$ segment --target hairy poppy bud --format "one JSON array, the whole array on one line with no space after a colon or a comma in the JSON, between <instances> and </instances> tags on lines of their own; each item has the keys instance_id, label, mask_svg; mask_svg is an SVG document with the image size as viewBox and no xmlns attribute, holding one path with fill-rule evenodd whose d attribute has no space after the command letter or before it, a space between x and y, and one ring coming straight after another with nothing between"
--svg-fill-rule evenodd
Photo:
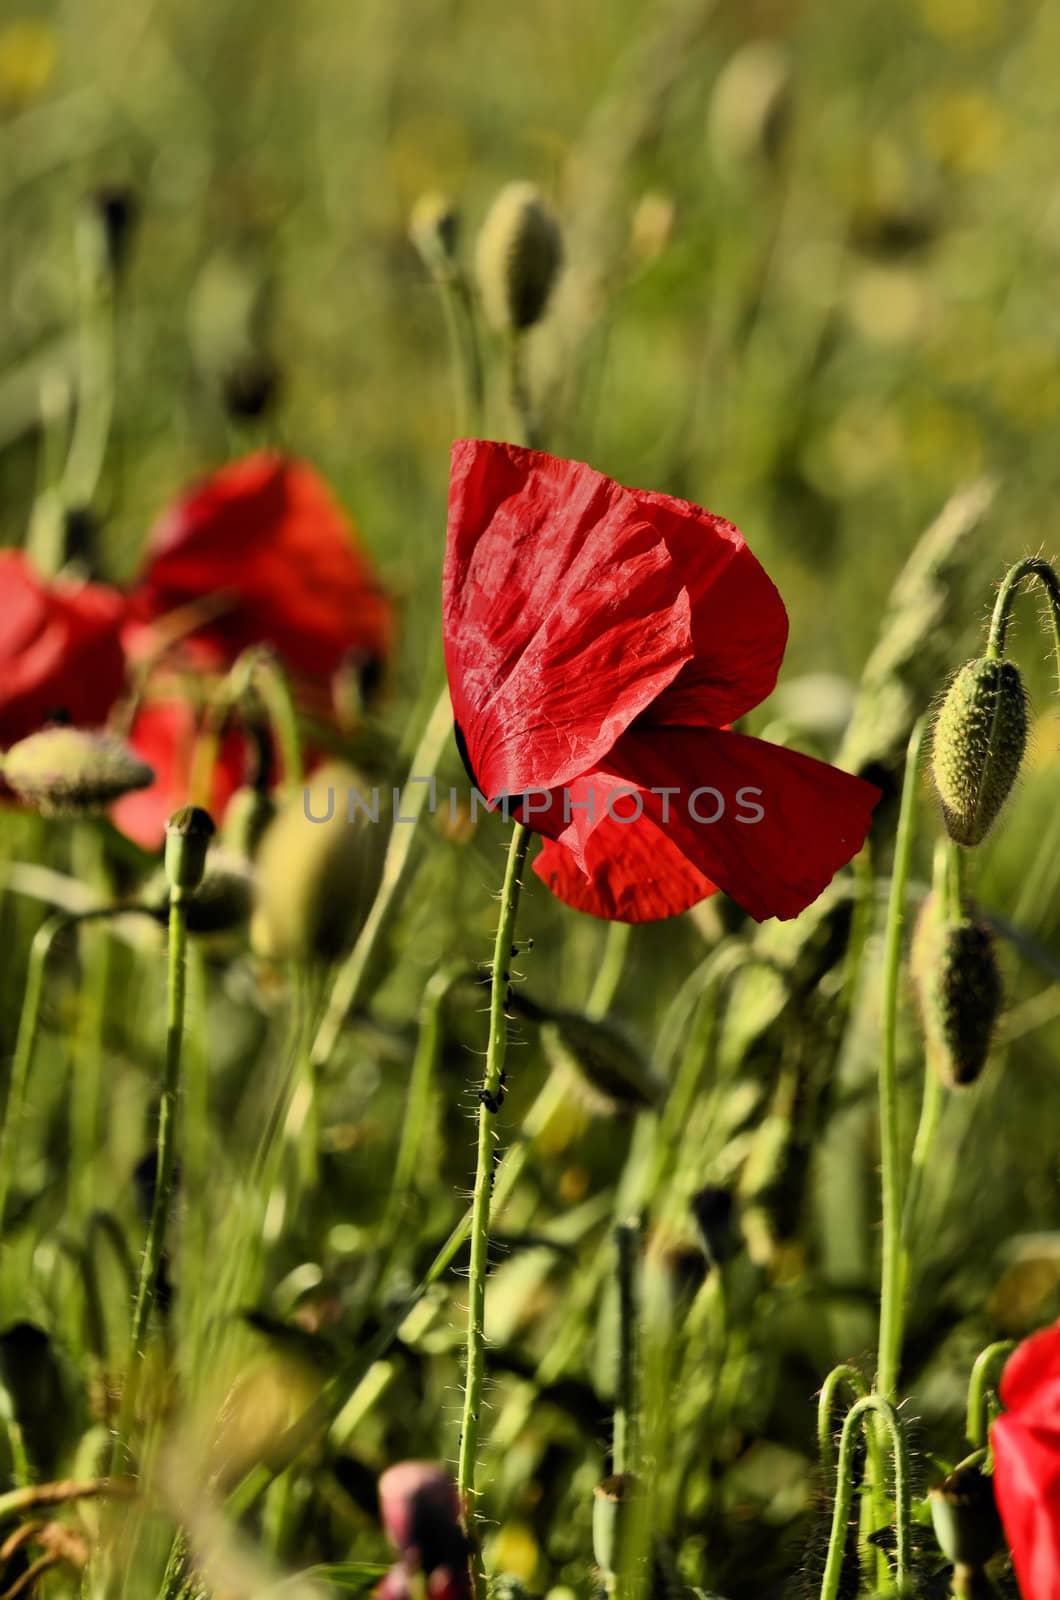
<instances>
[{"instance_id":1,"label":"hairy poppy bud","mask_svg":"<svg viewBox=\"0 0 1060 1600\"><path fill-rule=\"evenodd\" d=\"M562 260L562 241L558 224L534 185L517 181L502 188L480 229L476 249L476 267L486 316L497 330L523 331L538 322L543 315Z\"/></svg>"},{"instance_id":2,"label":"hairy poppy bud","mask_svg":"<svg viewBox=\"0 0 1060 1600\"><path fill-rule=\"evenodd\" d=\"M544 1007L515 990L510 1001L516 1011L541 1025L541 1042L552 1069L563 1074L574 1092L591 1112L609 1117L655 1106L661 1097L662 1087L638 1048L625 1032L608 1021L588 1018L580 1014Z\"/></svg>"},{"instance_id":3,"label":"hairy poppy bud","mask_svg":"<svg viewBox=\"0 0 1060 1600\"><path fill-rule=\"evenodd\" d=\"M605 1579L614 1577L620 1566L622 1541L628 1518L628 1509L638 1490L638 1482L634 1474L624 1473L610 1476L597 1485L594 1491L593 1526L592 1530L594 1559Z\"/></svg>"},{"instance_id":4,"label":"hairy poppy bud","mask_svg":"<svg viewBox=\"0 0 1060 1600\"><path fill-rule=\"evenodd\" d=\"M929 1500L936 1537L943 1552L952 1563L972 1568L982 1568L1000 1546L1002 1531L994 1495L993 1480L976 1466L966 1465L958 1468L930 1491Z\"/></svg>"},{"instance_id":5,"label":"hairy poppy bud","mask_svg":"<svg viewBox=\"0 0 1060 1600\"><path fill-rule=\"evenodd\" d=\"M380 880L387 830L377 804L378 790L369 791L356 770L339 762L326 764L283 806L263 837L257 859L257 901L251 927L251 943L260 954L275 959L333 958L356 938L371 907Z\"/></svg>"},{"instance_id":6,"label":"hairy poppy bud","mask_svg":"<svg viewBox=\"0 0 1060 1600\"><path fill-rule=\"evenodd\" d=\"M985 923L968 917L948 922L941 913L934 896L930 896L922 909L913 940L911 965L917 992L929 1057L948 1088L967 1087L976 1081L984 1067L1003 1000L1003 988L993 932Z\"/></svg>"},{"instance_id":7,"label":"hairy poppy bud","mask_svg":"<svg viewBox=\"0 0 1060 1600\"><path fill-rule=\"evenodd\" d=\"M122 739L107 733L85 731L71 727L49 727L14 744L3 759L2 774L4 780L19 797L45 815L73 815L97 812L125 794L150 786L156 774Z\"/></svg>"},{"instance_id":8,"label":"hairy poppy bud","mask_svg":"<svg viewBox=\"0 0 1060 1600\"><path fill-rule=\"evenodd\" d=\"M460 215L447 196L435 190L422 195L414 204L409 223L409 237L425 264L432 273L446 273L454 262L459 234Z\"/></svg>"},{"instance_id":9,"label":"hairy poppy bud","mask_svg":"<svg viewBox=\"0 0 1060 1600\"><path fill-rule=\"evenodd\" d=\"M1018 669L1012 662L982 657L963 666L948 689L935 727L932 757L933 777L951 839L968 847L980 843L991 827L1012 788L1023 759L1027 734L1026 696Z\"/></svg>"},{"instance_id":10,"label":"hairy poppy bud","mask_svg":"<svg viewBox=\"0 0 1060 1600\"><path fill-rule=\"evenodd\" d=\"M213 821L203 808L188 805L182 808L171 816L165 827L164 869L171 889L182 893L198 889L204 878L209 843L216 830Z\"/></svg>"},{"instance_id":11,"label":"hairy poppy bud","mask_svg":"<svg viewBox=\"0 0 1060 1600\"><path fill-rule=\"evenodd\" d=\"M236 929L248 921L252 905L252 879L245 862L220 850L208 852L202 881L185 899L188 932L200 934L220 933ZM168 876L164 869L149 880L139 895L139 903L145 906L161 921L168 916L171 896Z\"/></svg>"},{"instance_id":12,"label":"hairy poppy bud","mask_svg":"<svg viewBox=\"0 0 1060 1600\"><path fill-rule=\"evenodd\" d=\"M100 224L111 272L118 275L125 266L134 230L139 217L140 208L137 196L129 187L118 184L100 187L91 196L91 205Z\"/></svg>"},{"instance_id":13,"label":"hairy poppy bud","mask_svg":"<svg viewBox=\"0 0 1060 1600\"><path fill-rule=\"evenodd\" d=\"M736 52L724 68L715 86L708 116L708 137L721 165L737 169L760 161L773 166L781 155L790 122L791 106L791 70L786 54L774 43L754 41Z\"/></svg>"}]
</instances>

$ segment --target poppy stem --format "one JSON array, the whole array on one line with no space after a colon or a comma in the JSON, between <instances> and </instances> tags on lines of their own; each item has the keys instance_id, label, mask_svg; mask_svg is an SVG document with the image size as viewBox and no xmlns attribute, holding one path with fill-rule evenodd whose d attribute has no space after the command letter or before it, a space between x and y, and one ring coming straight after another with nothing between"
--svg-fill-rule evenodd
<instances>
[{"instance_id":1,"label":"poppy stem","mask_svg":"<svg viewBox=\"0 0 1060 1600\"><path fill-rule=\"evenodd\" d=\"M533 411L526 369L525 352L525 333L520 330L512 330L508 342L508 372L510 405L519 426L522 441L529 449L539 449L541 445L540 434Z\"/></svg>"},{"instance_id":2,"label":"poppy stem","mask_svg":"<svg viewBox=\"0 0 1060 1600\"><path fill-rule=\"evenodd\" d=\"M465 1391L457 1484L468 1525L473 1521L474 1482L485 1359L484 1313L491 1203L496 1163L494 1124L504 1093L504 1070L508 1038L507 1000L509 995L511 954L524 865L530 840L530 831L518 822L512 832L502 893L492 968L489 1039L483 1083L479 1096L477 1160L470 1235L469 1294Z\"/></svg>"},{"instance_id":3,"label":"poppy stem","mask_svg":"<svg viewBox=\"0 0 1060 1600\"><path fill-rule=\"evenodd\" d=\"M882 1263L877 1385L880 1394L894 1402L900 1362L904 1305L902 1235L903 1190L898 1112L897 1034L898 997L906 896L913 842L919 762L928 719L920 717L913 730L907 751L886 926L882 1007L882 1031L879 1072L879 1099L882 1194Z\"/></svg>"},{"instance_id":4,"label":"poppy stem","mask_svg":"<svg viewBox=\"0 0 1060 1600\"><path fill-rule=\"evenodd\" d=\"M1007 573L1000 587L995 604L989 632L986 654L989 659L998 659L1004 655L1008 625L1017 591L1026 578L1037 578L1046 590L1049 598L1058 680L1060 686L1060 581L1054 568L1050 563L1039 557L1026 557L1014 564Z\"/></svg>"},{"instance_id":5,"label":"poppy stem","mask_svg":"<svg viewBox=\"0 0 1060 1600\"><path fill-rule=\"evenodd\" d=\"M908 1563L910 1496L907 1450L902 1425L894 1406L880 1394L874 1393L858 1399L848 1412L843 1427L840 1442L832 1523L820 1600L838 1600L853 1493L854 1441L862 1418L872 1410L876 1413L880 1431L888 1436L893 1456L895 1491L895 1525L896 1547L894 1586L899 1594L904 1593Z\"/></svg>"},{"instance_id":6,"label":"poppy stem","mask_svg":"<svg viewBox=\"0 0 1060 1600\"><path fill-rule=\"evenodd\" d=\"M130 1359L122 1402L120 1423L115 1444L115 1459L127 1445L134 1417L141 1368L146 1351L151 1315L155 1305L173 1193L176 1159L176 1134L185 1007L187 960L187 891L174 884L170 888L168 943L166 1056L159 1114L154 1192L133 1318ZM119 1470L119 1460L112 1461L112 1472Z\"/></svg>"},{"instance_id":7,"label":"poppy stem","mask_svg":"<svg viewBox=\"0 0 1060 1600\"><path fill-rule=\"evenodd\" d=\"M1018 1344L1014 1339L994 1342L981 1352L974 1363L969 1384L967 1406L966 1435L972 1446L985 1447L987 1443L988 1427L988 1407L989 1391L995 1388L1000 1374L1000 1370Z\"/></svg>"}]
</instances>

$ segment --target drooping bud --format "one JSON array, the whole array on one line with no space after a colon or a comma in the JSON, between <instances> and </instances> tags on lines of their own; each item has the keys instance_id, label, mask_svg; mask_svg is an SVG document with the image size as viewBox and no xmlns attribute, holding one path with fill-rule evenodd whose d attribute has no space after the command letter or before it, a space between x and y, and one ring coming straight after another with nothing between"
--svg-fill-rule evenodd
<instances>
[{"instance_id":1,"label":"drooping bud","mask_svg":"<svg viewBox=\"0 0 1060 1600\"><path fill-rule=\"evenodd\" d=\"M216 830L213 821L203 808L190 805L181 808L168 819L165 829L164 868L171 890L184 894L198 889L204 878L209 843Z\"/></svg>"},{"instance_id":2,"label":"drooping bud","mask_svg":"<svg viewBox=\"0 0 1060 1600\"><path fill-rule=\"evenodd\" d=\"M326 764L283 806L262 839L257 858L257 900L251 927L251 943L258 953L272 959L333 958L355 940L372 905L380 879L388 831L387 820L380 809L378 789L369 789L355 769L338 762Z\"/></svg>"},{"instance_id":3,"label":"drooping bud","mask_svg":"<svg viewBox=\"0 0 1060 1600\"><path fill-rule=\"evenodd\" d=\"M154 771L121 739L112 734L59 726L47 728L16 743L7 751L2 764L2 778L19 797L45 815L77 815L98 812L123 795L149 786L155 779Z\"/></svg>"},{"instance_id":4,"label":"drooping bud","mask_svg":"<svg viewBox=\"0 0 1060 1600\"><path fill-rule=\"evenodd\" d=\"M562 238L556 219L533 184L518 181L502 188L481 227L476 246L476 267L484 308L489 322L500 331L522 331L536 324L543 316L562 261Z\"/></svg>"},{"instance_id":5,"label":"drooping bud","mask_svg":"<svg viewBox=\"0 0 1060 1600\"><path fill-rule=\"evenodd\" d=\"M663 1087L640 1050L626 1032L609 1021L542 1006L518 990L513 990L510 1003L517 1012L541 1024L541 1043L551 1068L564 1076L573 1091L591 1113L615 1117L656 1106L661 1098Z\"/></svg>"},{"instance_id":6,"label":"drooping bud","mask_svg":"<svg viewBox=\"0 0 1060 1600\"><path fill-rule=\"evenodd\" d=\"M194 891L184 895L188 933L205 934L227 932L243 926L248 920L252 909L253 880L244 861L222 850L212 850L208 853L201 883ZM149 880L137 898L160 922L167 919L170 907L171 895L168 877L164 869Z\"/></svg>"},{"instance_id":7,"label":"drooping bud","mask_svg":"<svg viewBox=\"0 0 1060 1600\"><path fill-rule=\"evenodd\" d=\"M958 1468L930 1491L929 1499L933 1524L940 1547L949 1560L958 1565L976 1569L981 1569L999 1548L1002 1540L1002 1528L994 1497L993 1479L974 1465L965 1465Z\"/></svg>"},{"instance_id":8,"label":"drooping bud","mask_svg":"<svg viewBox=\"0 0 1060 1600\"><path fill-rule=\"evenodd\" d=\"M967 846L978 845L987 834L1011 790L1021 766L1027 739L1027 700L1018 668L1011 661L982 657L966 664L957 674L947 692L934 731L932 770L948 833L955 842Z\"/></svg>"},{"instance_id":9,"label":"drooping bud","mask_svg":"<svg viewBox=\"0 0 1060 1600\"><path fill-rule=\"evenodd\" d=\"M232 853L246 861L254 861L264 834L276 815L276 806L271 796L250 784L242 786L233 793L226 807L221 829L222 843Z\"/></svg>"},{"instance_id":10,"label":"drooping bud","mask_svg":"<svg viewBox=\"0 0 1060 1600\"><path fill-rule=\"evenodd\" d=\"M779 46L769 41L754 41L737 51L720 74L711 101L708 119L708 135L719 164L738 171L750 164L776 165L782 151L791 116L791 69L787 56Z\"/></svg>"},{"instance_id":11,"label":"drooping bud","mask_svg":"<svg viewBox=\"0 0 1060 1600\"><path fill-rule=\"evenodd\" d=\"M968 1087L979 1078L987 1059L1004 997L995 937L988 924L966 915L958 920L947 920L942 913L936 896L930 895L923 905L913 938L911 964L930 1061L949 1088Z\"/></svg>"},{"instance_id":12,"label":"drooping bud","mask_svg":"<svg viewBox=\"0 0 1060 1600\"><path fill-rule=\"evenodd\" d=\"M459 235L460 214L446 195L436 191L431 191L422 195L414 204L409 223L409 236L424 263L433 274L444 276L453 267Z\"/></svg>"}]
</instances>

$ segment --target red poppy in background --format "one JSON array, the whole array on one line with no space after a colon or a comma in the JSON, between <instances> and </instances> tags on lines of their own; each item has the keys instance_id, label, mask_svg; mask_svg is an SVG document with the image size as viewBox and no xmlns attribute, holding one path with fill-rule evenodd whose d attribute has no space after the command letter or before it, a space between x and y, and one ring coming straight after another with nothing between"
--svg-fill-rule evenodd
<instances>
[{"instance_id":1,"label":"red poppy in background","mask_svg":"<svg viewBox=\"0 0 1060 1600\"><path fill-rule=\"evenodd\" d=\"M192 796L193 763L201 718L191 702L174 694L171 698L144 701L137 709L128 738L130 745L154 770L156 777L151 786L123 797L110 810L111 819L121 832L145 849L155 851L164 843L166 821L175 811L194 800L206 806L215 822L220 822L231 795L244 780L248 751L248 739L239 728L229 728L221 739L213 769L209 797Z\"/></svg>"},{"instance_id":2,"label":"red poppy in background","mask_svg":"<svg viewBox=\"0 0 1060 1600\"><path fill-rule=\"evenodd\" d=\"M193 623L198 609L203 620L186 635L185 644L195 664L224 670L249 645L271 644L298 681L302 696L317 708L330 708L332 679L349 663L372 671L387 657L392 631L392 610L365 557L356 546L353 527L324 482L306 463L261 451L226 466L192 488L167 510L149 535L142 574L131 599L136 623L155 623L180 609ZM140 639L130 636L131 648L139 649Z\"/></svg>"},{"instance_id":3,"label":"red poppy in background","mask_svg":"<svg viewBox=\"0 0 1060 1600\"><path fill-rule=\"evenodd\" d=\"M103 585L58 579L49 583L39 576L22 550L0 551L0 746L5 747L37 731L52 713L62 712L75 726L92 727L103 723L123 688L125 671L120 632L125 615L124 596Z\"/></svg>"},{"instance_id":4,"label":"red poppy in background","mask_svg":"<svg viewBox=\"0 0 1060 1600\"><path fill-rule=\"evenodd\" d=\"M995 1463L994 1478L995 1496L1013 1560L1023 1600L1060 1600L1060 1322L1025 1340L1007 1361L999 1389L1005 1412L994 1421L990 1434Z\"/></svg>"},{"instance_id":5,"label":"red poppy in background","mask_svg":"<svg viewBox=\"0 0 1060 1600\"><path fill-rule=\"evenodd\" d=\"M461 1524L458 1490L444 1467L427 1461L406 1461L389 1468L379 1479L380 1511L384 1529L401 1557L376 1590L377 1600L412 1600L413 1595L426 1593L430 1600L465 1600L469 1592L467 1539Z\"/></svg>"},{"instance_id":6,"label":"red poppy in background","mask_svg":"<svg viewBox=\"0 0 1060 1600\"><path fill-rule=\"evenodd\" d=\"M499 443L463 439L453 446L443 608L446 663L459 741L475 783L487 798L527 797L515 813L549 839L534 868L561 899L601 917L636 922L675 915L720 887L756 919L795 917L862 845L880 791L857 778L803 755L727 730L772 691L785 647L788 621L779 595L735 526L690 503L656 493L627 489L582 464Z\"/></svg>"}]
</instances>

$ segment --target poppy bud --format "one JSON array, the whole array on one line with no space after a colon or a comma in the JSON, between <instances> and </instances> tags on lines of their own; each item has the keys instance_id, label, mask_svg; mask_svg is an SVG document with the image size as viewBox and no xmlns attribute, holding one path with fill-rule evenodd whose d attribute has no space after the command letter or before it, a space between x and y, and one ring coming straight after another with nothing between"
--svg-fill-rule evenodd
<instances>
[{"instance_id":1,"label":"poppy bud","mask_svg":"<svg viewBox=\"0 0 1060 1600\"><path fill-rule=\"evenodd\" d=\"M447 196L436 190L421 195L413 207L409 224L409 236L424 263L432 273L444 275L453 266L459 236L460 220L458 212Z\"/></svg>"},{"instance_id":2,"label":"poppy bud","mask_svg":"<svg viewBox=\"0 0 1060 1600\"><path fill-rule=\"evenodd\" d=\"M552 1069L564 1075L575 1094L592 1113L605 1116L618 1116L657 1105L663 1088L638 1048L624 1031L612 1023L538 1005L530 997L513 990L511 1005L521 1014L541 1024L541 1043Z\"/></svg>"},{"instance_id":3,"label":"poppy bud","mask_svg":"<svg viewBox=\"0 0 1060 1600\"><path fill-rule=\"evenodd\" d=\"M126 263L133 233L139 216L140 206L136 194L127 186L115 184L98 188L91 196L91 205L100 224L110 270L115 275L119 275Z\"/></svg>"},{"instance_id":4,"label":"poppy bud","mask_svg":"<svg viewBox=\"0 0 1060 1600\"><path fill-rule=\"evenodd\" d=\"M323 765L299 792L289 798L263 836L257 858L257 902L251 926L251 943L259 953L272 959L333 958L355 940L372 905L380 879L387 832L358 772L340 762Z\"/></svg>"},{"instance_id":5,"label":"poppy bud","mask_svg":"<svg viewBox=\"0 0 1060 1600\"><path fill-rule=\"evenodd\" d=\"M543 315L562 260L562 241L558 224L533 184L518 181L502 188L480 229L476 249L476 266L485 312L490 323L499 330L522 331L536 324Z\"/></svg>"},{"instance_id":6,"label":"poppy bud","mask_svg":"<svg viewBox=\"0 0 1060 1600\"><path fill-rule=\"evenodd\" d=\"M218 849L208 854L202 880L196 889L185 897L187 928L190 933L207 934L234 930L247 922L252 907L252 879L245 862ZM159 920L167 919L171 900L169 879L164 869L150 879L141 892L138 900Z\"/></svg>"},{"instance_id":7,"label":"poppy bud","mask_svg":"<svg viewBox=\"0 0 1060 1600\"><path fill-rule=\"evenodd\" d=\"M628 1519L628 1509L638 1490L638 1481L632 1473L611 1475L595 1487L592 1530L594 1559L605 1579L614 1578L620 1565L622 1542Z\"/></svg>"},{"instance_id":8,"label":"poppy bud","mask_svg":"<svg viewBox=\"0 0 1060 1600\"><path fill-rule=\"evenodd\" d=\"M204 878L209 843L216 830L213 821L204 809L190 805L181 808L168 819L165 830L164 869L171 889L184 893L198 889Z\"/></svg>"},{"instance_id":9,"label":"poppy bud","mask_svg":"<svg viewBox=\"0 0 1060 1600\"><path fill-rule=\"evenodd\" d=\"M983 1473L978 1466L966 1465L958 1468L930 1491L929 1498L933 1524L940 1547L948 1559L958 1565L976 1569L982 1568L1001 1544L1001 1524L995 1501L992 1478Z\"/></svg>"},{"instance_id":10,"label":"poppy bud","mask_svg":"<svg viewBox=\"0 0 1060 1600\"><path fill-rule=\"evenodd\" d=\"M950 838L968 847L980 843L991 827L1007 797L1018 774L1026 746L1027 728L1026 695L1018 669L1013 663L984 657L963 666L948 688L935 728L932 757L933 776Z\"/></svg>"},{"instance_id":11,"label":"poppy bud","mask_svg":"<svg viewBox=\"0 0 1060 1600\"><path fill-rule=\"evenodd\" d=\"M263 836L276 814L276 805L270 795L251 785L243 785L233 793L225 810L221 831L222 842L234 855L246 861L254 861Z\"/></svg>"},{"instance_id":12,"label":"poppy bud","mask_svg":"<svg viewBox=\"0 0 1060 1600\"><path fill-rule=\"evenodd\" d=\"M266 415L274 405L280 385L280 373L277 364L269 355L257 351L239 354L220 373L222 399L227 415L235 421L256 420Z\"/></svg>"},{"instance_id":13,"label":"poppy bud","mask_svg":"<svg viewBox=\"0 0 1060 1600\"><path fill-rule=\"evenodd\" d=\"M781 155L791 116L791 71L786 54L773 42L756 41L737 51L720 74L712 96L708 119L708 134L713 151L722 165L736 169L760 162L773 166Z\"/></svg>"},{"instance_id":14,"label":"poppy bud","mask_svg":"<svg viewBox=\"0 0 1060 1600\"><path fill-rule=\"evenodd\" d=\"M35 733L13 745L3 758L2 777L18 796L46 816L96 813L125 794L150 786L156 777L152 768L142 761L122 739L110 734L57 725Z\"/></svg>"},{"instance_id":15,"label":"poppy bud","mask_svg":"<svg viewBox=\"0 0 1060 1600\"><path fill-rule=\"evenodd\" d=\"M977 1080L985 1064L1003 1001L1003 988L993 932L987 924L967 916L958 921L946 921L939 910L935 896L930 896L922 909L914 935L911 962L929 1057L948 1088L967 1087Z\"/></svg>"}]
</instances>

